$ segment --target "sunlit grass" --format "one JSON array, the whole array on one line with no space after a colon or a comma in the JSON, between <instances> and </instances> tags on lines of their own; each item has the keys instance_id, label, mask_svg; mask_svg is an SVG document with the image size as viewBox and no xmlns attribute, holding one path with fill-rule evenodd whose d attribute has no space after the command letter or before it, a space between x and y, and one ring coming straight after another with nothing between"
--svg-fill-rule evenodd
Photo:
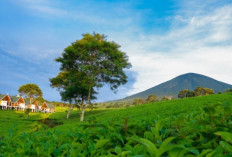
<instances>
[{"instance_id":1,"label":"sunlit grass","mask_svg":"<svg viewBox=\"0 0 232 157\"><path fill-rule=\"evenodd\" d=\"M93 118L99 121L105 121L109 119L113 119L113 120L122 122L125 118L129 118L128 119L129 124L134 123L138 120L144 119L144 120L152 118L163 117L185 113L190 113L195 110L195 113L200 112L200 108L208 104L212 104L218 102L228 101L232 101L231 93L228 94L218 94L199 97L190 98L159 102L141 105L139 106L122 109L102 109L86 110L85 117L86 120ZM69 119L66 119L66 112L68 109L68 107L56 107L56 113L51 113L31 112L27 120L24 111L4 110L0 110L0 136L7 134L9 129L15 127L18 133L27 132L35 129L33 128L46 128L46 125L40 123L39 120L45 119L47 118L54 119L58 121L64 123L54 128L55 129L61 129L67 130L81 124L79 120L80 116L80 111L76 108L74 108L70 115Z\"/></svg>"}]
</instances>

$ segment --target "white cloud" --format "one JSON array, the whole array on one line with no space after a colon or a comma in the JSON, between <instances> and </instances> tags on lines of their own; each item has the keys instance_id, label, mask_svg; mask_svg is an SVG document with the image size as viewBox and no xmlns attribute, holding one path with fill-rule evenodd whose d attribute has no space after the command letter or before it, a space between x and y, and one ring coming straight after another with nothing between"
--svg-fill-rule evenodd
<instances>
[{"instance_id":1,"label":"white cloud","mask_svg":"<svg viewBox=\"0 0 232 157\"><path fill-rule=\"evenodd\" d=\"M133 91L129 91L128 95L130 95L144 90L158 84L168 80L178 75L189 72L194 72L207 75L212 77L232 84L231 78L232 70L232 64L231 60L232 56L232 46L224 48L219 47L215 48L203 47L200 49L194 50L184 54L183 53L179 54L177 53L165 55L162 53L157 53L139 54L133 57L131 61L134 66L132 70L137 72L138 74L135 84L133 85L134 89Z\"/></svg>"},{"instance_id":2,"label":"white cloud","mask_svg":"<svg viewBox=\"0 0 232 157\"><path fill-rule=\"evenodd\" d=\"M189 14L189 16L177 14L173 19L173 26L166 34L160 35L146 35L145 39L142 35L129 35L126 37L118 38L123 50L128 53L131 62L133 66L131 70L137 73L136 81L133 86L133 89L129 90L128 95L137 93L152 87L183 73L193 72L203 74L228 83L232 84L231 78L232 72L232 29L232 5L226 5L228 6L223 6L213 9L208 12L196 10L191 10L196 13Z\"/></svg>"},{"instance_id":3,"label":"white cloud","mask_svg":"<svg viewBox=\"0 0 232 157\"><path fill-rule=\"evenodd\" d=\"M31 10L33 10L33 12L37 12L46 14L47 15L63 16L67 14L67 10L66 12L65 10L54 7L54 0L52 4L51 1L43 0L18 0L17 2L18 4L27 8Z\"/></svg>"},{"instance_id":4,"label":"white cloud","mask_svg":"<svg viewBox=\"0 0 232 157\"><path fill-rule=\"evenodd\" d=\"M171 28L161 35L154 32L147 34L144 33L140 23L145 17L142 10L133 10L129 3L115 4L103 4L100 2L89 4L83 3L70 8L69 10L61 5L61 1L31 0L20 0L17 3L29 9L31 14L35 12L39 15L54 17L58 16L67 18L65 22L69 21L72 26L70 35L67 40L75 38L77 34L86 33L82 31L97 31L109 35L109 40L113 40L122 45L122 50L128 53L133 66L131 70L137 74L135 83L132 88L128 91L128 95L140 92L151 87L168 80L178 75L189 72L194 72L204 74L225 82L232 84L231 76L232 76L232 10L232 5L214 5L220 2L208 0L203 2L199 1L181 1L181 9L177 11L175 15L171 17L165 17L165 19L171 20ZM64 48L67 43L57 42L63 40L63 35L53 43L59 43L52 46L44 45L40 43L50 43L50 41L55 40L56 36L49 38L43 38L43 42L27 42L22 44L18 47L18 51L25 56L29 56L31 54L40 60L52 58L62 51L61 47ZM91 10L88 6L92 6ZM56 33L59 34L58 30Z\"/></svg>"},{"instance_id":5,"label":"white cloud","mask_svg":"<svg viewBox=\"0 0 232 157\"><path fill-rule=\"evenodd\" d=\"M35 14L37 16L41 16L44 18L49 18L53 19L55 17L71 20L82 24L86 22L87 23L93 25L101 25L101 27L111 26L111 28L117 26L128 26L130 23L131 27L133 23L139 17L141 13L134 12L131 8L131 3L127 2L114 2L113 4L109 2L89 1L90 2L80 1L73 2L71 1L64 1L58 0L54 1L40 0L19 0L14 2L23 7L27 9L31 14Z\"/></svg>"}]
</instances>

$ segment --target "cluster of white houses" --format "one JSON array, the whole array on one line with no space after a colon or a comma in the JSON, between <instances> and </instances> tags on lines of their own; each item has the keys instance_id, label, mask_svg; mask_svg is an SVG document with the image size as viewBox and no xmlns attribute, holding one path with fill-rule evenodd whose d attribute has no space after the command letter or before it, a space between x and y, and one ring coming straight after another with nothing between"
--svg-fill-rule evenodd
<instances>
[{"instance_id":1,"label":"cluster of white houses","mask_svg":"<svg viewBox=\"0 0 232 157\"><path fill-rule=\"evenodd\" d=\"M50 104L46 102L43 102L43 104L38 104L40 103L36 100L31 103L30 104L29 100L25 100L22 96L10 96L7 94L5 95L0 95L0 108L3 109L23 110L27 109L31 109L32 112L40 112L38 111L47 112L55 112L55 108L54 105Z\"/></svg>"}]
</instances>

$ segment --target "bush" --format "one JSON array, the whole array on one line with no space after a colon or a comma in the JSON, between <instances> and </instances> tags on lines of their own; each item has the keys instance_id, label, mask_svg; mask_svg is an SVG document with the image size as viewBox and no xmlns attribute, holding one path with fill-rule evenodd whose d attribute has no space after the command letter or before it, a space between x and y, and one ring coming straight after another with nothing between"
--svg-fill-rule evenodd
<instances>
[{"instance_id":1,"label":"bush","mask_svg":"<svg viewBox=\"0 0 232 157\"><path fill-rule=\"evenodd\" d=\"M118 122L109 119L103 122L99 122L93 117L88 119L88 122L80 125L68 131L50 130L43 130L27 133L23 133L19 135L14 132L17 130L9 130L9 135L1 139L0 140L0 156L84 156L134 156L138 155L145 156L232 156L232 144L231 122L232 124L231 106L232 105L228 102L204 106L201 110L201 113L197 112L194 112L190 115L185 113L168 117L156 117L149 119L139 119L135 122L129 125L128 124L129 118L122 119L122 121Z\"/></svg>"}]
</instances>

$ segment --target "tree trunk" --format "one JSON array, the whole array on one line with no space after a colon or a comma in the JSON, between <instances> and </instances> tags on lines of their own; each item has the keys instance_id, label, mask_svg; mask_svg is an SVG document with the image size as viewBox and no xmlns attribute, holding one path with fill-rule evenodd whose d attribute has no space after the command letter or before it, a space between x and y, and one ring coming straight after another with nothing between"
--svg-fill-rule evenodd
<instances>
[{"instance_id":1,"label":"tree trunk","mask_svg":"<svg viewBox=\"0 0 232 157\"><path fill-rule=\"evenodd\" d=\"M84 121L84 116L86 105L83 105L81 112L81 114L80 121Z\"/></svg>"},{"instance_id":2,"label":"tree trunk","mask_svg":"<svg viewBox=\"0 0 232 157\"><path fill-rule=\"evenodd\" d=\"M31 97L29 99L31 105L32 102L32 98Z\"/></svg>"},{"instance_id":3,"label":"tree trunk","mask_svg":"<svg viewBox=\"0 0 232 157\"><path fill-rule=\"evenodd\" d=\"M82 104L82 109L81 114L80 121L84 121L84 117L85 109L87 108L88 104L90 104L91 91L92 87L89 87L89 90L87 102L84 106L84 104Z\"/></svg>"},{"instance_id":4,"label":"tree trunk","mask_svg":"<svg viewBox=\"0 0 232 157\"><path fill-rule=\"evenodd\" d=\"M69 119L70 114L72 109L71 106L71 102L69 102L69 109L68 109L66 118Z\"/></svg>"}]
</instances>

